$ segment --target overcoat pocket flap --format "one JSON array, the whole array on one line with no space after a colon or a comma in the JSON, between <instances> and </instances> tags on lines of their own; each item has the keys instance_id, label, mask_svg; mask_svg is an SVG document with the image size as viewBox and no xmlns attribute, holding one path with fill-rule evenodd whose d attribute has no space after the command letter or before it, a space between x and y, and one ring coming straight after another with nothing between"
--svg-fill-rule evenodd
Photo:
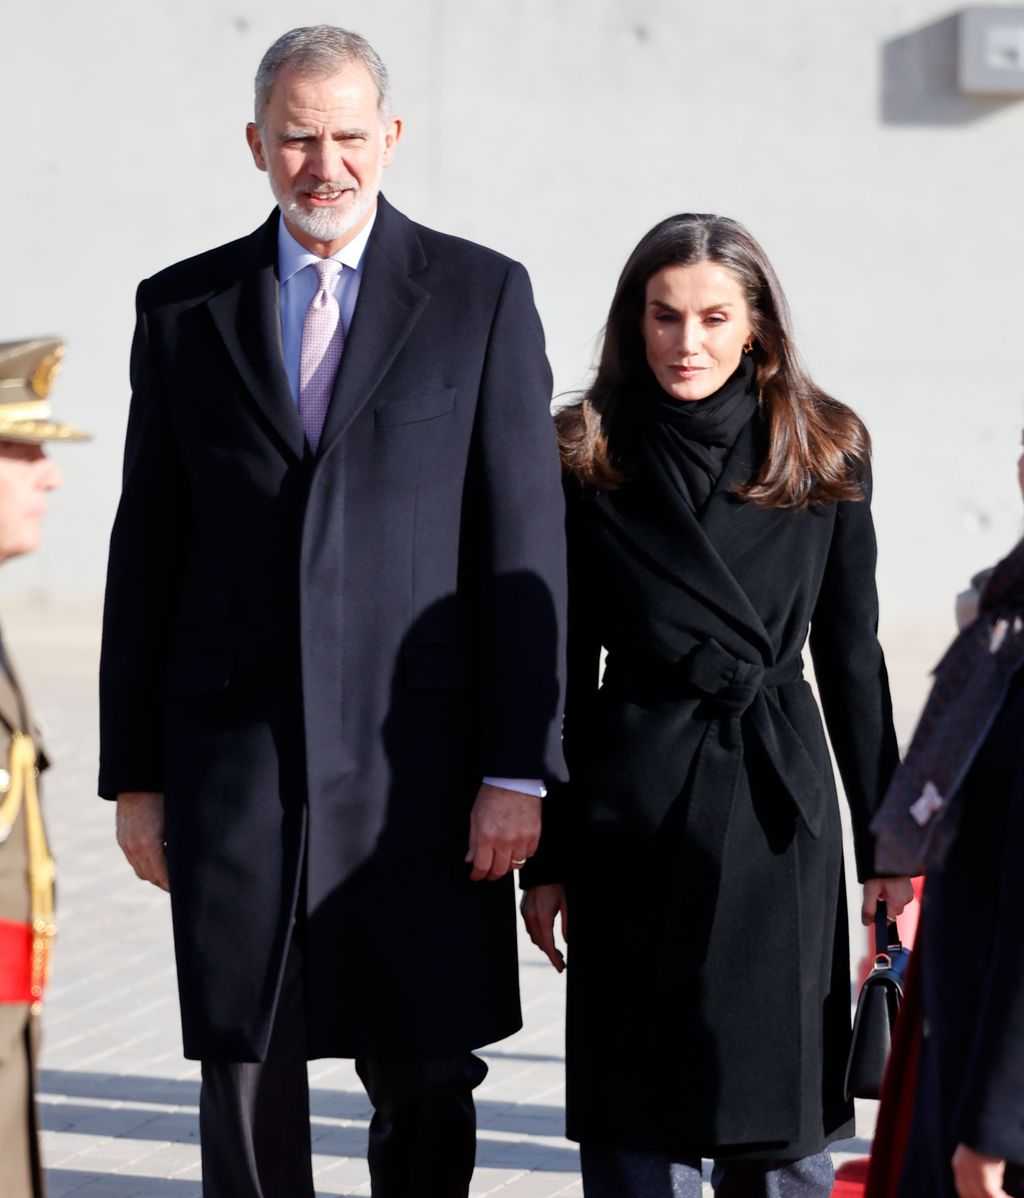
<instances>
[{"instance_id":1,"label":"overcoat pocket flap","mask_svg":"<svg viewBox=\"0 0 1024 1198\"><path fill-rule=\"evenodd\" d=\"M393 426L424 421L445 415L455 408L456 391L453 387L423 397L389 403L375 409L374 413L376 425L380 427Z\"/></svg>"},{"instance_id":2,"label":"overcoat pocket flap","mask_svg":"<svg viewBox=\"0 0 1024 1198\"><path fill-rule=\"evenodd\" d=\"M407 686L415 690L461 690L469 687L472 673L468 646L459 644L408 644L403 651L403 672Z\"/></svg>"},{"instance_id":3,"label":"overcoat pocket flap","mask_svg":"<svg viewBox=\"0 0 1024 1198\"><path fill-rule=\"evenodd\" d=\"M177 621L179 627L192 627L225 623L230 618L231 604L230 587L226 584L211 584L188 587L183 591L180 602Z\"/></svg>"},{"instance_id":4,"label":"overcoat pocket flap","mask_svg":"<svg viewBox=\"0 0 1024 1198\"><path fill-rule=\"evenodd\" d=\"M166 690L169 695L215 692L225 690L229 684L232 666L231 654L219 653L186 653L173 656L169 661L166 680Z\"/></svg>"}]
</instances>

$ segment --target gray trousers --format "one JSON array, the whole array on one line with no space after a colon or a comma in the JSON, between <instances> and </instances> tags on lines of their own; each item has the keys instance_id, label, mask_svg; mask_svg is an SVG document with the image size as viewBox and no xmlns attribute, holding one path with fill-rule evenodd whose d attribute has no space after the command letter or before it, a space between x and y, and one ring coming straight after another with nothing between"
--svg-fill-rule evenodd
<instances>
[{"instance_id":1,"label":"gray trousers","mask_svg":"<svg viewBox=\"0 0 1024 1198\"><path fill-rule=\"evenodd\" d=\"M581 1154L584 1198L702 1198L701 1160L675 1160L663 1154L599 1147L582 1143ZM792 1161L772 1160L728 1159L715 1161L712 1174L712 1185L717 1198L829 1198L833 1188L834 1172L830 1153L822 1153Z\"/></svg>"}]
</instances>

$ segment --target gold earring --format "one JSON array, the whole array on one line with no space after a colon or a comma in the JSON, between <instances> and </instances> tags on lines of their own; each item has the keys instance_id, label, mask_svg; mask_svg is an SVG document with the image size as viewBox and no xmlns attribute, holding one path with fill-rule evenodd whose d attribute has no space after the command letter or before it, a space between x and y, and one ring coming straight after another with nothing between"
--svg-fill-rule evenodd
<instances>
[{"instance_id":1,"label":"gold earring","mask_svg":"<svg viewBox=\"0 0 1024 1198\"><path fill-rule=\"evenodd\" d=\"M754 345L754 338L752 333L743 347L743 352L747 354L751 353L753 349Z\"/></svg>"}]
</instances>

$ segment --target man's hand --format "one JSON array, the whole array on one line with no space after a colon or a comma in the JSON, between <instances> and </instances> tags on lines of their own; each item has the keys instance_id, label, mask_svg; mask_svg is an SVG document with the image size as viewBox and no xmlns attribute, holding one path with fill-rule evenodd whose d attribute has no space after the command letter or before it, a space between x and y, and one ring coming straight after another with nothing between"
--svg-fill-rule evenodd
<instances>
[{"instance_id":1,"label":"man's hand","mask_svg":"<svg viewBox=\"0 0 1024 1198\"><path fill-rule=\"evenodd\" d=\"M548 958L555 969L560 973L565 969L565 959L562 953L556 946L554 936L554 927L556 916L561 916L561 933L564 941L568 943L568 918L565 887L557 883L535 886L526 890L521 901L520 908L530 939Z\"/></svg>"},{"instance_id":2,"label":"man's hand","mask_svg":"<svg viewBox=\"0 0 1024 1198\"><path fill-rule=\"evenodd\" d=\"M118 794L116 804L116 834L118 844L139 878L168 891L169 885L164 845L164 797L162 793L146 792L127 792Z\"/></svg>"},{"instance_id":3,"label":"man's hand","mask_svg":"<svg viewBox=\"0 0 1024 1198\"><path fill-rule=\"evenodd\" d=\"M959 1198L1008 1198L1003 1187L1005 1164L1003 1159L990 1157L977 1152L963 1143L959 1143L951 1161L956 1189Z\"/></svg>"},{"instance_id":4,"label":"man's hand","mask_svg":"<svg viewBox=\"0 0 1024 1198\"><path fill-rule=\"evenodd\" d=\"M914 898L913 886L910 878L877 878L868 880L863 886L862 923L866 926L873 926L878 900L885 900L887 907L887 914L890 919L897 917Z\"/></svg>"},{"instance_id":5,"label":"man's hand","mask_svg":"<svg viewBox=\"0 0 1024 1198\"><path fill-rule=\"evenodd\" d=\"M480 787L471 812L469 846L465 861L472 864L471 880L498 880L512 869L519 868L536 851L539 840L541 823L541 799L537 797L485 784Z\"/></svg>"}]
</instances>

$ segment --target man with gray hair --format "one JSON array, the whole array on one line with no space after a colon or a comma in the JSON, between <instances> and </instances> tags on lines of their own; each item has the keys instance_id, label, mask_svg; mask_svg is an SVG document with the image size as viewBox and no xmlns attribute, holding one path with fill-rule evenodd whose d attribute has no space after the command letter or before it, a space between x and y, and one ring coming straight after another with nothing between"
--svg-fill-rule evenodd
<instances>
[{"instance_id":1,"label":"man with gray hair","mask_svg":"<svg viewBox=\"0 0 1024 1198\"><path fill-rule=\"evenodd\" d=\"M325 26L292 30L270 47L257 73L255 116L246 133L256 166L267 172L278 208L252 235L170 267L140 284L122 498L111 539L101 678L101 795L117 800L118 840L138 876L170 891L185 1052L204 1063L200 1111L205 1194L219 1198L313 1198L306 1061L323 1056L352 1057L375 1108L368 1140L372 1193L380 1198L466 1196L476 1154L473 1092L487 1068L472 1052L520 1027L512 874L536 849L545 781L563 777L560 738L564 581L561 493L543 337L524 268L497 253L411 223L378 193L403 127L390 108L387 74L375 51L358 35Z\"/></svg>"}]
</instances>

